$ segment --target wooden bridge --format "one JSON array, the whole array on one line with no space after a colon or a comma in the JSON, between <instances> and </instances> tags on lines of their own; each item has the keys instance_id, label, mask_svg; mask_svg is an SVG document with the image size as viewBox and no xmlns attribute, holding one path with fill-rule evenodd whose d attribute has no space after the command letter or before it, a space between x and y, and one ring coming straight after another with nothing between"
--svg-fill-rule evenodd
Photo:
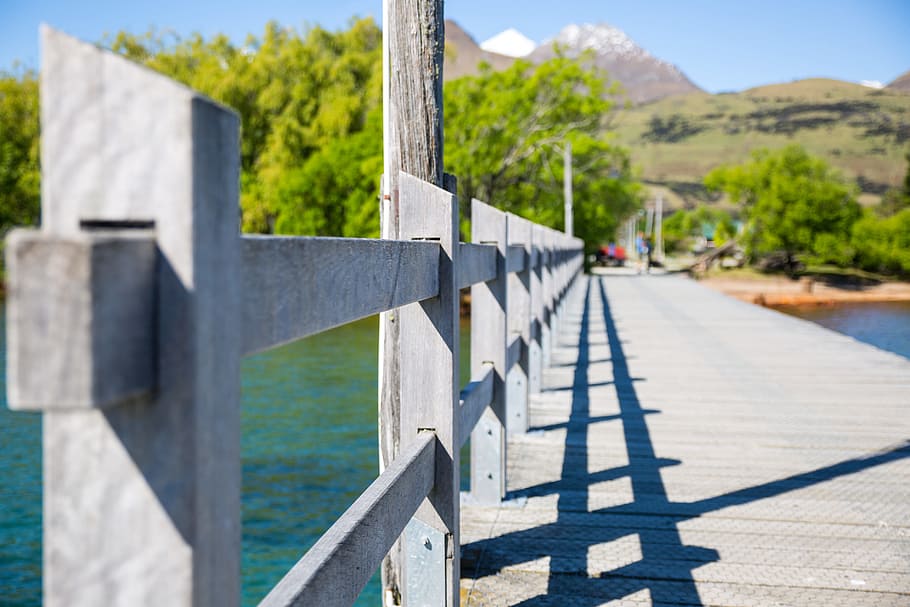
<instances>
[{"instance_id":1,"label":"wooden bridge","mask_svg":"<svg viewBox=\"0 0 910 607\"><path fill-rule=\"evenodd\" d=\"M462 510L463 590L467 605L704 605L743 606L788 605L907 606L910 597L910 361L801 320L727 298L686 279L667 276L585 278L573 292L541 394L531 398L529 433L510 436L507 499L497 508L466 503Z\"/></svg>"},{"instance_id":2,"label":"wooden bridge","mask_svg":"<svg viewBox=\"0 0 910 607\"><path fill-rule=\"evenodd\" d=\"M244 356L379 312L388 312L397 332L385 344L397 361L400 441L383 472L262 602L266 605L351 605L390 549L400 575L386 602L420 606L489 605L583 605L652 603L661 605L908 604L910 362L798 321L724 298L675 277L584 278L579 240L473 200L471 243L459 242L457 201L451 192L401 172L396 192L400 222L395 240L240 236L238 116L186 88L95 47L45 29L42 74L42 227L13 234L7 242L9 406L43 413L44 535L44 600L46 605L146 605L235 607L240 601L240 359ZM458 385L459 291L472 290L471 383ZM460 496L459 449L471 440L471 495Z\"/></svg>"}]
</instances>

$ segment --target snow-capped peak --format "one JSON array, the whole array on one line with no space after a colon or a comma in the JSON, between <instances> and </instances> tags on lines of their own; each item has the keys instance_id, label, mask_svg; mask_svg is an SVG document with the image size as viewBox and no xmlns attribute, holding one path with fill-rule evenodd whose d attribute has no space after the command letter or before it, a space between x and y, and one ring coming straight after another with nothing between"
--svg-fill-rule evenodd
<instances>
[{"instance_id":1,"label":"snow-capped peak","mask_svg":"<svg viewBox=\"0 0 910 607\"><path fill-rule=\"evenodd\" d=\"M554 39L548 40L543 44L548 45L556 44L566 47L570 50L579 51L590 49L601 55L628 56L649 56L647 52L639 46L621 30L605 23L597 24L569 25L562 29Z\"/></svg>"},{"instance_id":2,"label":"snow-capped peak","mask_svg":"<svg viewBox=\"0 0 910 607\"><path fill-rule=\"evenodd\" d=\"M875 89L883 89L885 86L885 84L879 81L875 80L861 80L860 83L862 86Z\"/></svg>"},{"instance_id":3,"label":"snow-capped peak","mask_svg":"<svg viewBox=\"0 0 910 607\"><path fill-rule=\"evenodd\" d=\"M512 57L523 57L528 55L535 50L537 46L535 42L531 40L512 27L481 43L479 47L483 50Z\"/></svg>"}]
</instances>

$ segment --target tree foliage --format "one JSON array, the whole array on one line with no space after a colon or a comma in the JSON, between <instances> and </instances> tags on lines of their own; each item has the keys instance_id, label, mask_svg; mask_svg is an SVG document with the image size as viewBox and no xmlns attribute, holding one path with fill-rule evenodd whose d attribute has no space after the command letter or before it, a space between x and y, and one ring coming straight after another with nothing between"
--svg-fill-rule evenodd
<instances>
[{"instance_id":1,"label":"tree foliage","mask_svg":"<svg viewBox=\"0 0 910 607\"><path fill-rule=\"evenodd\" d=\"M640 206L640 190L633 177L628 153L616 145L604 134L607 120L614 106L609 96L617 90L602 73L586 65L584 58L576 60L559 56L536 66L520 60L507 70L495 72L486 66L478 76L465 77L448 83L445 88L445 162L447 170L458 177L459 195L465 217L472 197L555 228L563 228L563 147L568 142L572 144L575 232L591 248L611 238L621 218Z\"/></svg>"},{"instance_id":2,"label":"tree foliage","mask_svg":"<svg viewBox=\"0 0 910 607\"><path fill-rule=\"evenodd\" d=\"M381 136L362 135L366 130L378 128L376 119L368 125L369 116L379 111L381 84L381 31L371 19L353 20L349 29L332 33L316 26L303 33L269 22L262 37L251 36L239 47L222 34L207 41L197 34L183 41L178 36L149 33L142 37L120 32L109 45L116 52L149 66L239 111L242 123L242 202L244 229L256 232L288 231L319 235L355 233L364 220L359 204L351 218L347 217L355 191L364 194L363 203L377 206L378 177L364 178L362 162L368 156L381 155ZM330 156L342 160L336 167L335 183L341 186L358 185L343 192L332 191L330 196L317 196L311 192L324 191L329 183L324 166Z\"/></svg>"},{"instance_id":3,"label":"tree foliage","mask_svg":"<svg viewBox=\"0 0 910 607\"><path fill-rule=\"evenodd\" d=\"M681 252L692 247L700 237L712 241L718 246L723 244L735 236L737 230L734 218L730 213L724 210L703 205L691 210L679 209L664 220L662 226L662 233L666 250L670 252Z\"/></svg>"},{"instance_id":4,"label":"tree foliage","mask_svg":"<svg viewBox=\"0 0 910 607\"><path fill-rule=\"evenodd\" d=\"M222 35L206 39L199 35L183 38L167 31L137 35L121 32L105 42L115 52L173 78L236 110L241 118L241 198L244 231L268 233L358 236L378 236L378 185L382 168L381 81L381 31L371 19L352 21L348 29L332 33L316 26L301 32L270 22L261 36L249 36L241 46ZM502 73L485 69L479 77L468 77L445 84L446 169L459 177L460 198L466 210L473 196L559 229L563 223L562 147L569 141L574 151L575 231L593 247L611 237L620 218L640 206L638 185L634 182L628 153L604 135L616 90L603 75L582 61L559 57L537 66L522 61ZM0 226L37 222L39 193L37 83L34 73L18 77L1 76L0 85Z\"/></svg>"},{"instance_id":5,"label":"tree foliage","mask_svg":"<svg viewBox=\"0 0 910 607\"><path fill-rule=\"evenodd\" d=\"M790 266L795 267L797 255L817 261L848 265L855 254L849 245L852 226L862 213L855 198L856 188L847 182L821 159L811 156L802 147L794 145L777 151L761 150L754 153L751 160L741 165L719 167L706 176L705 183L710 190L723 190L734 200L741 202L747 220L744 241L748 254L754 256L777 252L785 253Z\"/></svg>"},{"instance_id":6,"label":"tree foliage","mask_svg":"<svg viewBox=\"0 0 910 607\"><path fill-rule=\"evenodd\" d=\"M40 192L39 154L38 78L33 72L26 72L20 78L0 72L0 226L4 231L14 225L32 225L38 223Z\"/></svg>"},{"instance_id":7,"label":"tree foliage","mask_svg":"<svg viewBox=\"0 0 910 607\"><path fill-rule=\"evenodd\" d=\"M906 208L887 218L877 217L873 212L868 212L853 227L851 245L856 255L857 265L866 270L882 273L910 275L910 208Z\"/></svg>"},{"instance_id":8,"label":"tree foliage","mask_svg":"<svg viewBox=\"0 0 910 607\"><path fill-rule=\"evenodd\" d=\"M903 182L902 187L894 187L887 190L875 210L878 215L886 218L896 214L905 209L910 209L910 150L904 155L907 163L907 168Z\"/></svg>"}]
</instances>

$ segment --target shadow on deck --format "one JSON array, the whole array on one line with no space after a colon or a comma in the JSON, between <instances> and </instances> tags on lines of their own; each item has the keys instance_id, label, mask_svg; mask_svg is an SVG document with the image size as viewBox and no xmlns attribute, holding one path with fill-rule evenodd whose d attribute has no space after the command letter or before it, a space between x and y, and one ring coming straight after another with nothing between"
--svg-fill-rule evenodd
<instances>
[{"instance_id":1,"label":"shadow on deck","mask_svg":"<svg viewBox=\"0 0 910 607\"><path fill-rule=\"evenodd\" d=\"M661 470L683 462L656 456L646 417L661 412L641 406L635 385L640 380L631 376L602 280L592 278L586 287L572 391L571 412L567 423L542 426L536 430L566 429L566 454L560 479L509 493L508 499L558 495L557 520L551 523L464 545L463 576L475 579L496 574L505 568L549 556L549 574L546 593L522 601L517 605L538 606L555 604L554 597L571 597L572 606L599 605L647 589L654 605L703 605L692 573L696 568L719 560L719 553L710 547L685 545L678 524L707 513L790 492L910 456L910 440L888 450L694 502L670 502ZM600 297L620 411L618 415L590 417L589 376L591 297ZM588 428L592 423L620 420L629 464L580 477L578 470L588 470ZM591 577L587 569L589 548L635 534L640 544L641 558L636 562ZM620 505L587 512L588 487L596 483L628 477L634 501ZM561 540L559 554L552 554L540 547L542 537ZM500 547L520 545L523 549L511 552ZM580 522L579 517L589 517L589 522ZM567 455L571 444L574 457ZM583 538L577 527L584 526Z\"/></svg>"}]
</instances>

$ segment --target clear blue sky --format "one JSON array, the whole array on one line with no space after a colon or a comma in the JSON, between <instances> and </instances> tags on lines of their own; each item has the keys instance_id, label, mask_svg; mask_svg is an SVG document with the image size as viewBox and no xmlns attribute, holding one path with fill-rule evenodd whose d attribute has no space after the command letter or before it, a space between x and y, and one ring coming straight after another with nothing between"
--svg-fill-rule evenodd
<instances>
[{"instance_id":1,"label":"clear blue sky","mask_svg":"<svg viewBox=\"0 0 910 607\"><path fill-rule=\"evenodd\" d=\"M653 54L677 65L697 84L709 91L740 90L753 86L810 77L828 77L851 81L875 80L887 83L910 68L910 0L558 0L554 1L452 0L445 3L446 16L455 20L480 42L511 26L540 43L568 23L607 22L618 27ZM240 43L248 33L260 34L269 19L299 28L308 23L332 29L343 28L353 15L380 17L382 0L221 0L162 0L139 3L107 0L0 0L0 70L9 70L17 59L29 68L38 66L37 27L42 21L88 41L100 41L105 34L124 29L140 34L152 27L188 34L197 31L208 36L222 31Z\"/></svg>"}]
</instances>

